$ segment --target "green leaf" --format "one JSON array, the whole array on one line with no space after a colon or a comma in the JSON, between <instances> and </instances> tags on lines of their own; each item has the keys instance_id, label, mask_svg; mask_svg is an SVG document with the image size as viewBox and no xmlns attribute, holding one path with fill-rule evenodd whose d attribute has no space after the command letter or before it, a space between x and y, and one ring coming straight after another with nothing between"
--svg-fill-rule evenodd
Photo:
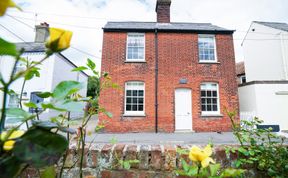
<instances>
[{"instance_id":1,"label":"green leaf","mask_svg":"<svg viewBox=\"0 0 288 178\"><path fill-rule=\"evenodd\" d=\"M16 45L7 41L3 40L5 39L0 38L0 54L1 56L5 55L16 56L18 55L18 52L16 48Z\"/></svg>"},{"instance_id":2,"label":"green leaf","mask_svg":"<svg viewBox=\"0 0 288 178\"><path fill-rule=\"evenodd\" d=\"M41 105L43 109L50 109L62 112L63 112L68 110L61 108L59 108L50 103L44 104L46 103L42 103Z\"/></svg>"},{"instance_id":3,"label":"green leaf","mask_svg":"<svg viewBox=\"0 0 288 178\"><path fill-rule=\"evenodd\" d=\"M72 128L64 127L63 127L60 125L56 123L48 121L33 121L32 123L34 126L39 127L43 129L50 130L54 128L58 128L59 130L63 132L67 132L71 134L75 134L76 132L76 130Z\"/></svg>"},{"instance_id":4,"label":"green leaf","mask_svg":"<svg viewBox=\"0 0 288 178\"><path fill-rule=\"evenodd\" d=\"M31 108L38 108L38 107L35 103L31 102L27 102L29 103L24 103L25 106Z\"/></svg>"},{"instance_id":5,"label":"green leaf","mask_svg":"<svg viewBox=\"0 0 288 178\"><path fill-rule=\"evenodd\" d=\"M40 77L40 71L39 73L40 68L34 67L32 68L26 72L24 77L26 81L27 80L31 80L34 76L36 77Z\"/></svg>"},{"instance_id":6,"label":"green leaf","mask_svg":"<svg viewBox=\"0 0 288 178\"><path fill-rule=\"evenodd\" d=\"M41 171L40 178L55 178L56 177L56 173L55 168L54 166L49 166L51 167L46 167L44 171L42 173Z\"/></svg>"},{"instance_id":7,"label":"green leaf","mask_svg":"<svg viewBox=\"0 0 288 178\"><path fill-rule=\"evenodd\" d=\"M61 103L56 104L56 107L59 108L63 109L67 111L76 112L82 112L85 107L85 103L81 102L76 102L72 101L70 102L63 103L59 104Z\"/></svg>"},{"instance_id":8,"label":"green leaf","mask_svg":"<svg viewBox=\"0 0 288 178\"><path fill-rule=\"evenodd\" d=\"M198 172L198 167L196 166L190 166L189 170L187 175L190 176L196 176Z\"/></svg>"},{"instance_id":9,"label":"green leaf","mask_svg":"<svg viewBox=\"0 0 288 178\"><path fill-rule=\"evenodd\" d=\"M31 114L27 112L20 108L8 108L6 114L8 118L9 116L9 119L13 119L13 122L19 122L24 120L29 117L30 117Z\"/></svg>"},{"instance_id":10,"label":"green leaf","mask_svg":"<svg viewBox=\"0 0 288 178\"><path fill-rule=\"evenodd\" d=\"M220 177L235 177L239 176L245 172L246 171L242 169L238 169L229 168L225 169L221 174Z\"/></svg>"},{"instance_id":11,"label":"green leaf","mask_svg":"<svg viewBox=\"0 0 288 178\"><path fill-rule=\"evenodd\" d=\"M183 168L185 172L188 172L189 170L189 166L184 159L181 159L181 163Z\"/></svg>"},{"instance_id":12,"label":"green leaf","mask_svg":"<svg viewBox=\"0 0 288 178\"><path fill-rule=\"evenodd\" d=\"M53 93L47 92L40 92L42 93L37 93L36 95L41 98L47 98L53 95L51 94Z\"/></svg>"},{"instance_id":13,"label":"green leaf","mask_svg":"<svg viewBox=\"0 0 288 178\"><path fill-rule=\"evenodd\" d=\"M96 68L96 64L90 59L88 57L87 62L87 66L92 70L94 70Z\"/></svg>"},{"instance_id":14,"label":"green leaf","mask_svg":"<svg viewBox=\"0 0 288 178\"><path fill-rule=\"evenodd\" d=\"M105 111L104 113L106 113L104 114L110 118L114 117L113 116L113 114L109 112Z\"/></svg>"},{"instance_id":15,"label":"green leaf","mask_svg":"<svg viewBox=\"0 0 288 178\"><path fill-rule=\"evenodd\" d=\"M83 85L81 83L74 81L62 81L64 82L60 82L56 87L53 92L53 98L58 99L62 99L68 96L69 95L70 95L77 92L78 91L83 88Z\"/></svg>"},{"instance_id":16,"label":"green leaf","mask_svg":"<svg viewBox=\"0 0 288 178\"><path fill-rule=\"evenodd\" d=\"M123 164L123 168L127 170L131 168L129 167L131 167L129 162L128 161L124 161Z\"/></svg>"},{"instance_id":17,"label":"green leaf","mask_svg":"<svg viewBox=\"0 0 288 178\"><path fill-rule=\"evenodd\" d=\"M217 174L217 173L221 167L221 165L219 164L211 164L209 165L211 176L216 176Z\"/></svg>"},{"instance_id":18,"label":"green leaf","mask_svg":"<svg viewBox=\"0 0 288 178\"><path fill-rule=\"evenodd\" d=\"M13 150L13 154L21 161L30 165L36 168L40 168L53 165L57 163L64 152L68 147L68 143L65 137L51 132L50 131L41 129L37 127L27 131L21 138L21 139L16 142Z\"/></svg>"},{"instance_id":19,"label":"green leaf","mask_svg":"<svg viewBox=\"0 0 288 178\"><path fill-rule=\"evenodd\" d=\"M89 69L88 68L84 66L80 66L80 67L75 68L71 71L73 72L82 71Z\"/></svg>"},{"instance_id":20,"label":"green leaf","mask_svg":"<svg viewBox=\"0 0 288 178\"><path fill-rule=\"evenodd\" d=\"M6 178L15 177L20 173L22 167L24 167L24 166L16 157L12 155L5 157L4 158L4 153L1 157L0 162L0 177Z\"/></svg>"}]
</instances>

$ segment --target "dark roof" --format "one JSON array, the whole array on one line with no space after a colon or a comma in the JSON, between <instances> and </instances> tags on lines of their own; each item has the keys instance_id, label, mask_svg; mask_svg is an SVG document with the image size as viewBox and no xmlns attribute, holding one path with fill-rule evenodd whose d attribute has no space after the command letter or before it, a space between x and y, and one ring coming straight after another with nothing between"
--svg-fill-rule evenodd
<instances>
[{"instance_id":1,"label":"dark roof","mask_svg":"<svg viewBox=\"0 0 288 178\"><path fill-rule=\"evenodd\" d=\"M272 22L267 22L253 21L256 23L266 26L280 30L287 31L288 31L288 24L286 23Z\"/></svg>"},{"instance_id":2,"label":"dark roof","mask_svg":"<svg viewBox=\"0 0 288 178\"><path fill-rule=\"evenodd\" d=\"M44 52L46 51L45 44L43 43L30 42L27 42L23 43L16 43L16 46L19 51L20 49L24 48L24 51L27 52Z\"/></svg>"},{"instance_id":3,"label":"dark roof","mask_svg":"<svg viewBox=\"0 0 288 178\"><path fill-rule=\"evenodd\" d=\"M236 63L236 73L238 75L236 76L241 75L245 74L245 66L243 61L241 62Z\"/></svg>"},{"instance_id":4,"label":"dark roof","mask_svg":"<svg viewBox=\"0 0 288 178\"><path fill-rule=\"evenodd\" d=\"M158 31L175 32L197 32L202 33L227 33L231 34L235 31L234 30L230 30L220 27L213 25L210 23L166 23L146 22L109 22L104 26L103 30L106 31L144 31L142 32L150 31L154 31L156 28Z\"/></svg>"}]
</instances>

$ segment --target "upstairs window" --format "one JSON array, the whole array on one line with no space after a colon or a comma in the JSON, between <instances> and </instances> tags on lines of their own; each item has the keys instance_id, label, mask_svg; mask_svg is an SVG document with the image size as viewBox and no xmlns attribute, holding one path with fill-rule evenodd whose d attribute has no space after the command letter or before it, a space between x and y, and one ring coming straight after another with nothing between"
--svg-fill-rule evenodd
<instances>
[{"instance_id":1,"label":"upstairs window","mask_svg":"<svg viewBox=\"0 0 288 178\"><path fill-rule=\"evenodd\" d=\"M214 83L202 83L201 86L201 106L202 114L204 115L208 114L206 115L220 114L219 103L219 99L218 84Z\"/></svg>"},{"instance_id":2,"label":"upstairs window","mask_svg":"<svg viewBox=\"0 0 288 178\"><path fill-rule=\"evenodd\" d=\"M134 81L132 82L126 82L125 87L125 115L144 115L144 95L145 87L143 82Z\"/></svg>"},{"instance_id":3,"label":"upstairs window","mask_svg":"<svg viewBox=\"0 0 288 178\"><path fill-rule=\"evenodd\" d=\"M216 48L215 37L214 35L199 35L198 40L199 58L199 62L217 62Z\"/></svg>"},{"instance_id":4,"label":"upstairs window","mask_svg":"<svg viewBox=\"0 0 288 178\"><path fill-rule=\"evenodd\" d=\"M145 61L145 35L142 33L128 33L127 38L127 42L126 57L126 61L130 62L141 62Z\"/></svg>"}]
</instances>

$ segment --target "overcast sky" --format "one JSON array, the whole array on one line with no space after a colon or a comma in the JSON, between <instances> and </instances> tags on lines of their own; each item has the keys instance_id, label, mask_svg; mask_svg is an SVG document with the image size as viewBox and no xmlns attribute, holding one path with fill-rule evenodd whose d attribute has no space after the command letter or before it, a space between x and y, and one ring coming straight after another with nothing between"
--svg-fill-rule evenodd
<instances>
[{"instance_id":1,"label":"overcast sky","mask_svg":"<svg viewBox=\"0 0 288 178\"><path fill-rule=\"evenodd\" d=\"M14 42L29 42L34 40L35 33L33 27L41 22L48 22L50 26L68 29L74 32L71 46L73 47L63 53L78 65L82 65L88 57L95 61L100 69L100 64L102 41L102 28L107 21L156 21L156 15L155 10L156 0L13 0L23 8L23 12L8 9L7 16L0 18L0 24L4 26L15 34L10 33L0 25L0 35L1 37ZM241 42L251 22L256 21L283 22L288 23L288 0L172 0L171 9L171 22L189 22L210 23L222 27L235 30L234 38L236 61L243 61Z\"/></svg>"}]
</instances>

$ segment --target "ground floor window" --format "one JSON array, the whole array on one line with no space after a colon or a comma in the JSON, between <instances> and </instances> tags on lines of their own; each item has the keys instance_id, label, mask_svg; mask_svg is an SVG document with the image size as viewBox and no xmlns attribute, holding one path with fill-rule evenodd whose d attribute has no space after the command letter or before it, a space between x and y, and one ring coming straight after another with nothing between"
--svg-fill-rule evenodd
<instances>
[{"instance_id":1,"label":"ground floor window","mask_svg":"<svg viewBox=\"0 0 288 178\"><path fill-rule=\"evenodd\" d=\"M202 114L220 114L219 103L219 99L218 84L216 83L202 83L201 86L201 108Z\"/></svg>"},{"instance_id":2,"label":"ground floor window","mask_svg":"<svg viewBox=\"0 0 288 178\"><path fill-rule=\"evenodd\" d=\"M125 114L130 115L143 115L144 113L144 95L145 89L144 82L135 81L125 82Z\"/></svg>"},{"instance_id":3,"label":"ground floor window","mask_svg":"<svg viewBox=\"0 0 288 178\"><path fill-rule=\"evenodd\" d=\"M13 93L9 95L9 99L8 108L18 108L19 106L19 95L15 93Z\"/></svg>"}]
</instances>

